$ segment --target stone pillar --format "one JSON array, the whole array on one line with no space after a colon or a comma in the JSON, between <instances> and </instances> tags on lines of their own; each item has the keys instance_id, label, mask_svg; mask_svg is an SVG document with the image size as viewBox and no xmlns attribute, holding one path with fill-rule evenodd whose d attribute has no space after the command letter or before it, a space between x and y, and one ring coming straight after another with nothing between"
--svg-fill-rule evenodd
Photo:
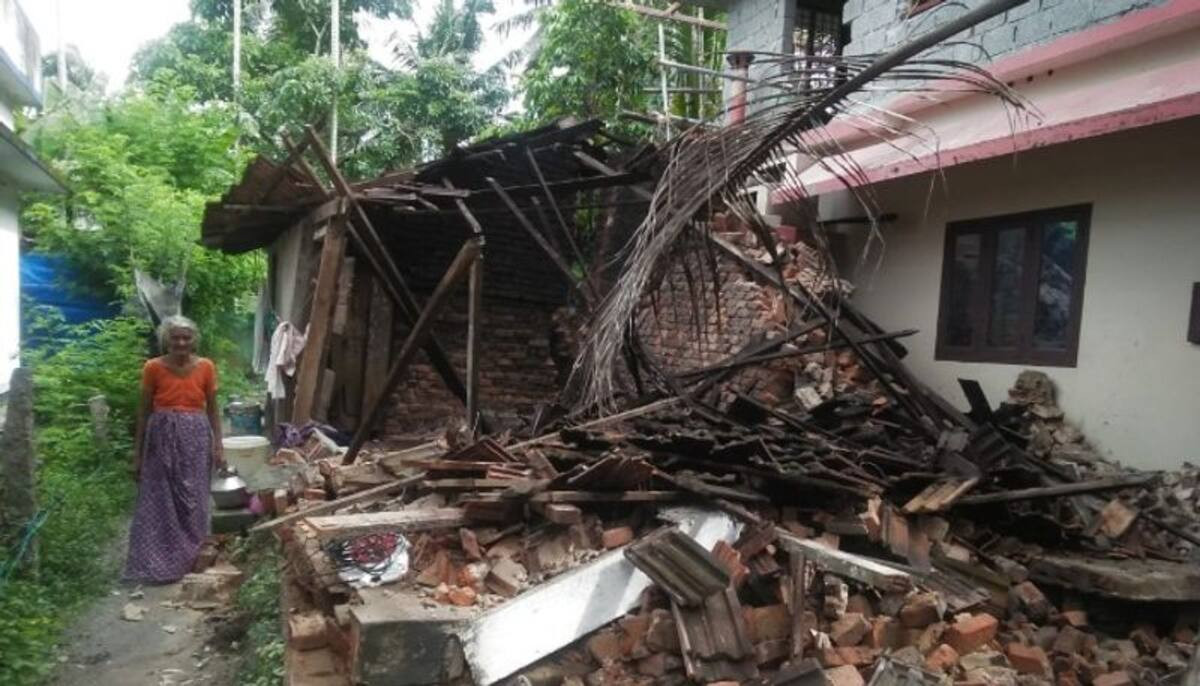
<instances>
[{"instance_id":1,"label":"stone pillar","mask_svg":"<svg viewBox=\"0 0 1200 686\"><path fill-rule=\"evenodd\" d=\"M33 444L33 392L32 371L27 368L17 368L12 373L8 396L6 420L0 440L0 519L0 541L10 546L22 533L22 527L33 519L38 510L35 489L35 462ZM36 548L32 548L26 555L26 559L36 570Z\"/></svg>"}]
</instances>

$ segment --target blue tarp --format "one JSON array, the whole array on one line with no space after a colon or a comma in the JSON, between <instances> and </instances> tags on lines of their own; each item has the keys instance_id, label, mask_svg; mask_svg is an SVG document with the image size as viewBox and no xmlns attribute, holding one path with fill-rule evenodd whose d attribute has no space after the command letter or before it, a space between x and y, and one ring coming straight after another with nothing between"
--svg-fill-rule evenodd
<instances>
[{"instance_id":1,"label":"blue tarp","mask_svg":"<svg viewBox=\"0 0 1200 686\"><path fill-rule=\"evenodd\" d=\"M53 306L61 311L67 323L72 325L116 316L120 310L116 305L106 303L97 298L80 294L65 286L74 280L74 275L64 258L40 254L22 254L20 258L20 276L22 300L27 303L31 301L35 305Z\"/></svg>"}]
</instances>

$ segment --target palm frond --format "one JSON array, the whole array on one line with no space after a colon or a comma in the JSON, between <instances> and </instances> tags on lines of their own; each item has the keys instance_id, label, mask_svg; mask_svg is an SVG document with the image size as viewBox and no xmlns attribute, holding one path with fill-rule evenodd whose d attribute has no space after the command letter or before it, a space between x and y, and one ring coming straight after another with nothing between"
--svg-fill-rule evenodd
<instances>
[{"instance_id":1,"label":"palm frond","mask_svg":"<svg viewBox=\"0 0 1200 686\"><path fill-rule=\"evenodd\" d=\"M993 0L885 55L820 58L758 53L755 62L764 76L747 88L755 107L742 124L727 126L696 125L666 145L662 152L665 167L646 216L625 249L624 270L595 315L574 370L581 393L578 405L610 409L618 394L624 348L635 325L635 315L687 234L709 230L706 220L711 207L724 206L744 215L752 227L758 219L738 193L766 165L797 152L843 182L871 218L872 234L879 235L874 223L879 209L865 186L866 174L822 127L834 118L877 132L880 121L887 126L877 135L886 139L888 130L899 130L903 117L884 112L877 106L864 107L854 96L859 93L932 91L931 81L949 81L962 89L994 95L1014 111L1028 111L1026 101L983 69L965 62L920 56L951 36L1026 0ZM785 163L782 182L803 198L800 170ZM813 218L812 230L820 249L823 237ZM832 259L823 266L833 273Z\"/></svg>"}]
</instances>

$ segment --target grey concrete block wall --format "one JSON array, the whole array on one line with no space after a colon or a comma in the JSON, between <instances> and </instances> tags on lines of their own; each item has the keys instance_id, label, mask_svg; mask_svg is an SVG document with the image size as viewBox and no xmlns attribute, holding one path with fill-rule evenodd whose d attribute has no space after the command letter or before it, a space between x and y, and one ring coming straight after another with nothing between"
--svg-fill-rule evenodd
<instances>
[{"instance_id":1,"label":"grey concrete block wall","mask_svg":"<svg viewBox=\"0 0 1200 686\"><path fill-rule=\"evenodd\" d=\"M975 44L975 50L959 46L947 46L931 52L932 55L962 59L984 64L1031 46L1047 42L1068 33L1113 20L1129 12L1159 4L1166 0L1031 0L983 23L955 39ZM971 9L983 4L984 0L959 0L942 4L910 17L903 16L910 6L909 0L852 0L855 4L843 16L850 29L851 39L843 51L849 55L871 54L886 51L911 38L943 25Z\"/></svg>"}]
</instances>

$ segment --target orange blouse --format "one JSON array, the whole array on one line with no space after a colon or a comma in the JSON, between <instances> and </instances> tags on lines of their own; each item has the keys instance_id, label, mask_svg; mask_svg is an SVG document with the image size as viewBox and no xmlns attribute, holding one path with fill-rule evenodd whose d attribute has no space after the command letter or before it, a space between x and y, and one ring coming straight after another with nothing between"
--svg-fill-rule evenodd
<instances>
[{"instance_id":1,"label":"orange blouse","mask_svg":"<svg viewBox=\"0 0 1200 686\"><path fill-rule=\"evenodd\" d=\"M155 358L146 362L143 369L142 386L153 394L153 410L202 411L206 408L208 395L217 389L217 379L215 366L208 358L199 358L191 371L185 376L178 375L159 359Z\"/></svg>"}]
</instances>

